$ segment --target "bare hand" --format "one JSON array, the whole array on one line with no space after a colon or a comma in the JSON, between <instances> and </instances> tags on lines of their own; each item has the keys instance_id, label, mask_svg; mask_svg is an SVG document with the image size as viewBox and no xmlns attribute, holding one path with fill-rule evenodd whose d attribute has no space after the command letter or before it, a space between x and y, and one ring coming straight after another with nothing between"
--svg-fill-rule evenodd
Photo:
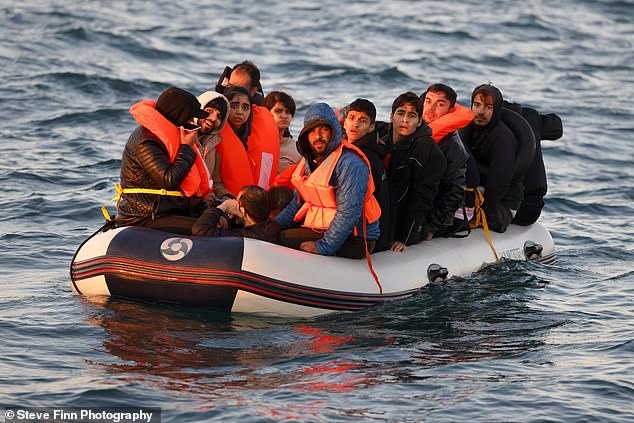
<instances>
[{"instance_id":1,"label":"bare hand","mask_svg":"<svg viewBox=\"0 0 634 423\"><path fill-rule=\"evenodd\" d=\"M190 145L188 146L194 147L198 141L198 132L197 130L193 131L188 130L181 126L179 129L180 129L180 140L181 144Z\"/></svg>"},{"instance_id":2,"label":"bare hand","mask_svg":"<svg viewBox=\"0 0 634 423\"><path fill-rule=\"evenodd\" d=\"M316 242L314 241L306 241L300 244L300 250L311 253L315 254L319 254L319 252L316 246Z\"/></svg>"},{"instance_id":3,"label":"bare hand","mask_svg":"<svg viewBox=\"0 0 634 423\"><path fill-rule=\"evenodd\" d=\"M222 202L218 207L219 209L232 216L241 215L239 210L239 206L237 200L233 199L228 199Z\"/></svg>"},{"instance_id":4,"label":"bare hand","mask_svg":"<svg viewBox=\"0 0 634 423\"><path fill-rule=\"evenodd\" d=\"M221 216L218 222L217 227L217 228L227 230L230 228L230 223L228 219L224 216Z\"/></svg>"},{"instance_id":5,"label":"bare hand","mask_svg":"<svg viewBox=\"0 0 634 423\"><path fill-rule=\"evenodd\" d=\"M433 237L433 233L432 232L428 232L424 239L425 241L429 241L432 240Z\"/></svg>"},{"instance_id":6,"label":"bare hand","mask_svg":"<svg viewBox=\"0 0 634 423\"><path fill-rule=\"evenodd\" d=\"M405 252L408 248L404 243L397 241L393 241L390 248L393 251L400 253Z\"/></svg>"}]
</instances>

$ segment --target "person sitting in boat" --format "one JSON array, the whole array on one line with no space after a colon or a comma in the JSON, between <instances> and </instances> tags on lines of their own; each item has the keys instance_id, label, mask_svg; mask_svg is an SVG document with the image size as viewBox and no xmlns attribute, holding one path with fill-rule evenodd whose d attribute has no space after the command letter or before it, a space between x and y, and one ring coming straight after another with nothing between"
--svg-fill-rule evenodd
<instances>
[{"instance_id":1,"label":"person sitting in boat","mask_svg":"<svg viewBox=\"0 0 634 423\"><path fill-rule=\"evenodd\" d=\"M470 110L462 106L456 107L457 93L450 87L440 82L429 86L421 96L423 103L423 118L432 130L432 135L443 153L447 164L445 171L440 182L438 192L434 199L433 207L428 216L429 228L427 239L434 237L446 237L462 231L468 229L469 219L463 211L464 209L467 167L470 156L456 130L468 125L472 118ZM434 136L434 129L446 132L451 131L442 137Z\"/></svg>"},{"instance_id":2,"label":"person sitting in boat","mask_svg":"<svg viewBox=\"0 0 634 423\"><path fill-rule=\"evenodd\" d=\"M232 68L226 66L223 73L220 77L216 86L216 91L222 94L229 88L233 86L239 86L245 88L249 93L252 103L261 106L264 104L264 96L262 87L260 81L260 70L252 61L246 60L237 64Z\"/></svg>"},{"instance_id":3,"label":"person sitting in boat","mask_svg":"<svg viewBox=\"0 0 634 423\"><path fill-rule=\"evenodd\" d=\"M294 192L293 190L286 186L274 186L270 187L268 191L271 204L271 217L275 217L292 201Z\"/></svg>"},{"instance_id":4,"label":"person sitting in boat","mask_svg":"<svg viewBox=\"0 0 634 423\"><path fill-rule=\"evenodd\" d=\"M227 237L231 236L257 239L269 242L276 242L280 229L279 224L270 218L271 210L271 204L268 192L259 186L249 185L242 188L235 199L227 199L217 206L207 209L194 224L192 230L192 235L197 236L220 237ZM238 222L240 227L233 229L225 229L221 223L222 220L230 220L233 216Z\"/></svg>"},{"instance_id":5,"label":"person sitting in boat","mask_svg":"<svg viewBox=\"0 0 634 423\"><path fill-rule=\"evenodd\" d=\"M156 102L149 100L142 101L131 107L130 112L139 125L131 134L123 151L121 170L121 185L122 191L117 210L116 222L117 226L144 226L190 236L192 226L196 220L194 210L205 205L203 200L210 192L209 177L201 155L195 146L198 141L196 129L189 131L185 128L193 129L193 120L207 118L209 113L201 109L201 105L193 94L175 87L171 87L163 92Z\"/></svg>"},{"instance_id":6,"label":"person sitting in boat","mask_svg":"<svg viewBox=\"0 0 634 423\"><path fill-rule=\"evenodd\" d=\"M380 139L375 129L376 117L376 109L374 104L366 99L358 98L344 108L343 127L347 141L360 149L369 161L374 185L375 186L374 195L381 208L381 216L379 221L380 235L375 245L374 252L389 250L392 239L391 231L389 186L384 161L388 154L388 148L384 141Z\"/></svg>"},{"instance_id":7,"label":"person sitting in boat","mask_svg":"<svg viewBox=\"0 0 634 423\"><path fill-rule=\"evenodd\" d=\"M264 98L264 105L272 114L276 122L280 138L280 153L278 170L278 174L282 173L288 168L296 164L301 160L301 156L297 150L296 144L289 130L290 125L296 110L296 105L294 99L286 93L281 91L272 91Z\"/></svg>"},{"instance_id":8,"label":"person sitting in boat","mask_svg":"<svg viewBox=\"0 0 634 423\"><path fill-rule=\"evenodd\" d=\"M267 189L271 186L276 176L280 154L279 133L274 118L266 108L252 104L249 92L244 88L237 86L232 86L224 93L230 104L228 116L228 124L219 133L223 141L216 147L216 153L219 157L220 166L216 166L216 170L214 174L214 193L219 199L234 198L243 186L250 185L257 185Z\"/></svg>"},{"instance_id":9,"label":"person sitting in boat","mask_svg":"<svg viewBox=\"0 0 634 423\"><path fill-rule=\"evenodd\" d=\"M223 95L213 91L207 91L198 96L198 100L205 111L209 113L209 117L198 119L196 123L200 126L198 137L198 147L210 175L211 175L213 185L213 178L219 168L219 157L216 153L216 147L223 140L219 134L224 127L228 119L229 102ZM210 205L215 206L215 201Z\"/></svg>"},{"instance_id":10,"label":"person sitting in boat","mask_svg":"<svg viewBox=\"0 0 634 423\"><path fill-rule=\"evenodd\" d=\"M390 212L394 236L390 247L392 251L403 252L409 246L425 240L430 228L426 218L433 206L433 202L446 166L444 155L432 137L431 130L424 121L422 115L423 107L419 96L412 92L404 92L393 101L389 124L377 121L377 131L390 150L390 154L387 159L387 174L390 185Z\"/></svg>"},{"instance_id":11,"label":"person sitting in boat","mask_svg":"<svg viewBox=\"0 0 634 423\"><path fill-rule=\"evenodd\" d=\"M501 233L505 232L511 222L514 212L518 208L523 196L523 174L519 175L515 174L514 169L515 158L519 148L518 141L512 131L502 120L503 96L499 89L491 84L483 84L476 87L472 93L471 98L473 122L468 125L462 133L463 140L472 152L477 162L480 172L481 183L484 187L484 200L481 207L485 214L487 223L490 230Z\"/></svg>"},{"instance_id":12,"label":"person sitting in boat","mask_svg":"<svg viewBox=\"0 0 634 423\"><path fill-rule=\"evenodd\" d=\"M370 164L361 151L356 147L341 139L341 128L333 110L328 104L318 103L310 106L304 119L304 125L298 137L298 149L303 157L291 178L295 187L294 198L284 210L275 218L282 228L278 242L282 245L311 253L329 256L334 255L351 258L363 258L372 251L380 233L379 226L380 208L373 195L374 185L370 172Z\"/></svg>"}]
</instances>

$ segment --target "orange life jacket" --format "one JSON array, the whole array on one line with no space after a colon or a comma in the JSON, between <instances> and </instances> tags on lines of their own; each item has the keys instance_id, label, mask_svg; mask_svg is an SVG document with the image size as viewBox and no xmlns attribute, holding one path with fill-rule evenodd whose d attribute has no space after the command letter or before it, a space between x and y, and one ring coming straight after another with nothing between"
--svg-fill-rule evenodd
<instances>
[{"instance_id":1,"label":"orange life jacket","mask_svg":"<svg viewBox=\"0 0 634 423\"><path fill-rule=\"evenodd\" d=\"M294 164L289 166L283 171L276 176L272 186L285 186L293 190L294 188L292 181L292 176L298 164Z\"/></svg>"},{"instance_id":2,"label":"orange life jacket","mask_svg":"<svg viewBox=\"0 0 634 423\"><path fill-rule=\"evenodd\" d=\"M223 140L216 148L221 157L220 172L223 184L235 196L245 185L258 185L266 190L272 186L277 173L280 151L280 140L277 125L271 113L265 108L254 104L252 108L252 130L247 143L248 151L246 151L242 142L236 135L231 126L227 124L219 133Z\"/></svg>"},{"instance_id":3,"label":"orange life jacket","mask_svg":"<svg viewBox=\"0 0 634 423\"><path fill-rule=\"evenodd\" d=\"M167 148L169 159L173 163L180 147L180 130L173 124L156 110L156 102L153 100L144 100L132 106L129 110L136 122L154 134ZM196 158L193 166L181 184L180 188L187 197L196 196L204 197L211 192L209 181L210 177L206 167L198 149L193 147L196 154Z\"/></svg>"},{"instance_id":4,"label":"orange life jacket","mask_svg":"<svg viewBox=\"0 0 634 423\"><path fill-rule=\"evenodd\" d=\"M473 118L471 110L468 108L456 103L452 111L437 119L428 125L432 130L432 136L437 143L448 134L454 131L462 128L466 126L471 122Z\"/></svg>"},{"instance_id":5,"label":"orange life jacket","mask_svg":"<svg viewBox=\"0 0 634 423\"><path fill-rule=\"evenodd\" d=\"M340 146L328 156L324 160L310 175L305 176L305 158L299 162L291 180L304 202L293 219L297 222L303 221L302 226L318 231L324 231L328 229L337 211L336 197L334 192L335 188L329 184L336 165L345 147L351 149L359 154L370 169L370 163L361 150L346 141L342 141ZM373 194L374 186L372 175L368 174L368 188L365 195L363 207L364 222L372 223L379 219L381 212L380 206Z\"/></svg>"}]
</instances>

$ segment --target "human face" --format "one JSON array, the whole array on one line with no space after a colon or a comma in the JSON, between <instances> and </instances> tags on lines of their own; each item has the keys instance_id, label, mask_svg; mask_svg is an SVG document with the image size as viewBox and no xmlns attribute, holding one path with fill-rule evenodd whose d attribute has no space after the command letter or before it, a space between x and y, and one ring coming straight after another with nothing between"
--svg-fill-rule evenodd
<instances>
[{"instance_id":1,"label":"human face","mask_svg":"<svg viewBox=\"0 0 634 423\"><path fill-rule=\"evenodd\" d=\"M292 115L288 109L284 104L280 102L276 102L270 110L277 124L278 130L282 133L289 128L292 119Z\"/></svg>"},{"instance_id":2,"label":"human face","mask_svg":"<svg viewBox=\"0 0 634 423\"><path fill-rule=\"evenodd\" d=\"M332 130L329 125L321 124L312 129L308 134L308 141L312 152L315 159L318 160L324 156L328 145L332 139Z\"/></svg>"},{"instance_id":3,"label":"human face","mask_svg":"<svg viewBox=\"0 0 634 423\"><path fill-rule=\"evenodd\" d=\"M449 113L451 107L450 102L446 97L445 93L441 92L427 92L425 97L423 111L423 118L427 123L431 123L437 119Z\"/></svg>"},{"instance_id":4,"label":"human face","mask_svg":"<svg viewBox=\"0 0 634 423\"><path fill-rule=\"evenodd\" d=\"M485 126L489 124L492 118L494 110L493 100L492 96L485 96L479 93L474 97L471 108L474 122L477 126Z\"/></svg>"},{"instance_id":5,"label":"human face","mask_svg":"<svg viewBox=\"0 0 634 423\"><path fill-rule=\"evenodd\" d=\"M228 120L233 128L236 129L242 126L248 119L250 115L251 111L251 104L248 97L243 94L236 94L230 101L230 108L229 113Z\"/></svg>"},{"instance_id":6,"label":"human face","mask_svg":"<svg viewBox=\"0 0 634 423\"><path fill-rule=\"evenodd\" d=\"M374 130L375 124L371 122L369 117L366 113L358 111L349 111L344 122L344 129L345 129L348 141L353 144Z\"/></svg>"},{"instance_id":7,"label":"human face","mask_svg":"<svg viewBox=\"0 0 634 423\"><path fill-rule=\"evenodd\" d=\"M250 76L245 72L239 70L237 71L233 71L230 76L229 81L229 87L234 86L239 86L244 88L248 90L253 96L257 90L257 87L252 87L252 82Z\"/></svg>"},{"instance_id":8,"label":"human face","mask_svg":"<svg viewBox=\"0 0 634 423\"><path fill-rule=\"evenodd\" d=\"M209 117L202 119L198 119L198 123L201 128L200 130L202 134L208 134L215 130L219 128L222 122L221 116L220 112L216 109L212 107L206 107L203 109L209 113Z\"/></svg>"},{"instance_id":9,"label":"human face","mask_svg":"<svg viewBox=\"0 0 634 423\"><path fill-rule=\"evenodd\" d=\"M391 114L390 118L393 125L393 138L394 142L398 142L408 137L413 134L422 122L422 118L418 114L415 107L408 104L406 104L399 107Z\"/></svg>"}]
</instances>

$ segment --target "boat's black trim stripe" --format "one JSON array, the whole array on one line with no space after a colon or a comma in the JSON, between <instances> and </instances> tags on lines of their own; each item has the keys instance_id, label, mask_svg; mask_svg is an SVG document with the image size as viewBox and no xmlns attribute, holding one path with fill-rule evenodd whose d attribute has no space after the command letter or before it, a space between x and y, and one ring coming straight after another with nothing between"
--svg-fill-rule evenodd
<instances>
[{"instance_id":1,"label":"boat's black trim stripe","mask_svg":"<svg viewBox=\"0 0 634 423\"><path fill-rule=\"evenodd\" d=\"M307 306L341 310L357 310L366 308L377 303L410 297L420 289L415 289L389 294L361 294L308 287L278 280L249 272L217 269L186 268L169 265L135 261L126 258L108 257L102 257L73 264L73 278L79 280L100 275L117 275L118 279L125 275L136 280L151 280L177 284L214 285L226 285L269 298Z\"/></svg>"},{"instance_id":2,"label":"boat's black trim stripe","mask_svg":"<svg viewBox=\"0 0 634 423\"><path fill-rule=\"evenodd\" d=\"M545 256L541 256L535 259L535 261L536 261L543 264L551 264L555 262L556 258L556 252L554 252L550 254Z\"/></svg>"}]
</instances>

